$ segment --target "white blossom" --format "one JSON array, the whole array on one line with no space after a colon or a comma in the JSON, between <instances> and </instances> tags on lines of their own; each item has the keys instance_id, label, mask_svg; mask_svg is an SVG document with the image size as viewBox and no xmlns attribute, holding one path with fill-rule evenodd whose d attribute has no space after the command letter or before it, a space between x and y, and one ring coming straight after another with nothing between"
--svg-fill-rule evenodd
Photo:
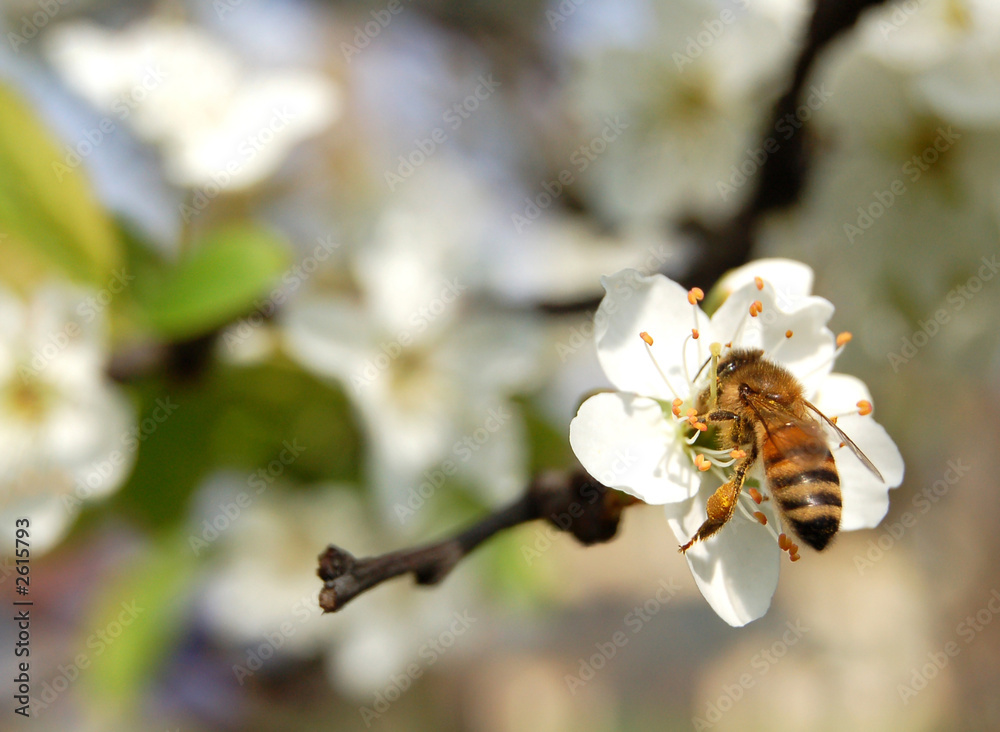
<instances>
[{"instance_id":1,"label":"white blossom","mask_svg":"<svg viewBox=\"0 0 1000 732\"><path fill-rule=\"evenodd\" d=\"M128 476L135 456L128 443L134 412L120 389L109 382L103 371L107 358L103 319L97 300L82 291L55 284L41 287L27 303L5 290L0 290L0 520L12 527L15 517L30 517L33 550L44 551L56 544L67 531L84 500L104 497L119 488Z\"/></svg>"},{"instance_id":2,"label":"white blossom","mask_svg":"<svg viewBox=\"0 0 1000 732\"><path fill-rule=\"evenodd\" d=\"M709 356L709 343L731 344L732 348L762 348L766 358L786 368L803 385L805 397L837 422L884 475L884 484L839 444L841 438L831 433L828 439L840 474L843 508L840 530L876 527L888 510L888 489L901 483L904 464L894 443L863 407L872 400L864 383L853 377L831 372L838 345L826 325L834 309L825 299L810 295L812 273L807 266L784 260L764 260L746 265L723 279L708 301L721 302L710 318L696 303L697 297L663 276L644 277L629 269L603 280L607 293L595 317L595 333L600 364L617 391L595 395L583 403L570 428L570 442L581 463L597 480L653 504L665 504L670 525L680 542L688 542L706 519L705 503L726 476L725 468L734 462L692 443L694 431L687 414L709 383L706 369L699 370ZM685 554L697 584L716 612L731 625L742 625L765 614L776 586L780 553L773 527L781 525L773 500L758 506L746 495L752 511L762 511L770 526L761 526L748 511L739 511L716 535L694 544ZM769 493L758 464L756 473L763 495ZM712 470L698 469L702 460L712 463ZM649 346L640 333L653 340Z\"/></svg>"}]
</instances>

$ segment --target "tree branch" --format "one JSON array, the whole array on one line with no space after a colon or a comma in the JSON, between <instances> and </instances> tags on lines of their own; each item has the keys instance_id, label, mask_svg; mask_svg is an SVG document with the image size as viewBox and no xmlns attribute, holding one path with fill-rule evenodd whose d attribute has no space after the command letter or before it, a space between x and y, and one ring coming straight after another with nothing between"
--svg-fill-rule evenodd
<instances>
[{"instance_id":1,"label":"tree branch","mask_svg":"<svg viewBox=\"0 0 1000 732\"><path fill-rule=\"evenodd\" d=\"M520 499L449 539L440 542L372 557L358 559L343 549L331 544L319 557L318 576L325 581L318 601L324 612L336 612L357 596L389 579L411 573L419 585L433 585L442 581L460 561L482 543L500 531L538 519L545 519L558 529L570 533L584 545L605 542L616 536L622 509L637 500L605 487L582 470L542 473L534 479Z\"/></svg>"}]
</instances>

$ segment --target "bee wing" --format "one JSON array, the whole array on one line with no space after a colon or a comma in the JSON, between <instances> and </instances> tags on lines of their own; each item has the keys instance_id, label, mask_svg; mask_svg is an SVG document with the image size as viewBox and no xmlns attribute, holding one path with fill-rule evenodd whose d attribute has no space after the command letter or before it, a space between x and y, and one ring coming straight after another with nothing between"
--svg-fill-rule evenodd
<instances>
[{"instance_id":1,"label":"bee wing","mask_svg":"<svg viewBox=\"0 0 1000 732\"><path fill-rule=\"evenodd\" d=\"M837 435L843 444L847 446L861 462L864 466L883 482L885 481L879 470L852 440L829 418L824 414L815 406L807 400L803 400L809 409L810 409L824 421Z\"/></svg>"},{"instance_id":2,"label":"bee wing","mask_svg":"<svg viewBox=\"0 0 1000 732\"><path fill-rule=\"evenodd\" d=\"M800 458L805 457L802 452L802 433L810 438L805 444L815 444L818 449L814 456L818 460L822 459L828 452L826 436L819 423L814 420L801 418L786 407L762 394L750 393L745 396L750 407L763 426L770 442L782 455L791 452L799 453ZM794 430L783 429L789 425L794 426L799 434Z\"/></svg>"}]
</instances>

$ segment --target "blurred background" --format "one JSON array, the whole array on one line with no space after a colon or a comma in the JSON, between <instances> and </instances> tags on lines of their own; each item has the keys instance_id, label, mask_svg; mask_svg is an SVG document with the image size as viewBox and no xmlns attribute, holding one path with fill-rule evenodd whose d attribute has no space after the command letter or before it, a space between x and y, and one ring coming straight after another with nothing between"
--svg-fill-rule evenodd
<instances>
[{"instance_id":1,"label":"blurred background","mask_svg":"<svg viewBox=\"0 0 1000 732\"><path fill-rule=\"evenodd\" d=\"M0 509L4 540L0 593L15 602L14 520L30 517L30 724L45 730L575 730L980 730L1000 728L1000 588L997 483L1000 380L998 207L1000 188L1000 7L991 0L825 1L811 26L813 0L452 0L133 2L110 0L4 0L0 22ZM602 276L629 266L707 288L727 269L759 256L791 256L815 268L815 292L836 304L832 329L855 334L836 369L861 376L874 393L876 416L900 445L908 472L880 529L841 535L832 550L786 565L769 614L741 630L728 627L701 598L657 507L630 508L614 542L588 549L538 523L495 537L434 590L393 581L324 618L317 605L316 555L332 541L363 557L438 537L515 498L537 470L571 466L567 426L584 394L608 385L596 362L591 329ZM17 627L4 621L0 637L5 679L16 675ZM10 692L0 727L18 724Z\"/></svg>"}]
</instances>

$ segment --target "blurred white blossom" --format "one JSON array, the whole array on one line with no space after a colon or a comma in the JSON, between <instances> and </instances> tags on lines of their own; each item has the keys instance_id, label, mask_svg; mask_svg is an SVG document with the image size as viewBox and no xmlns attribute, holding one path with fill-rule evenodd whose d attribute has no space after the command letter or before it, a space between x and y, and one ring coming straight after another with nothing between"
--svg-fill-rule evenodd
<instances>
[{"instance_id":1,"label":"blurred white blossom","mask_svg":"<svg viewBox=\"0 0 1000 732\"><path fill-rule=\"evenodd\" d=\"M281 320L288 353L312 372L339 381L354 402L365 427L369 475L387 515L398 525L407 524L446 477L457 476L471 482L490 503L510 498L526 484L526 449L520 412L509 399L538 385L545 360L542 350L543 328L534 316L491 308L482 295L489 273L482 253L494 244L504 212L487 188L445 164L433 163L423 185L403 188L379 211L366 246L354 248L351 265L357 290L324 288L323 278L316 278L286 307Z\"/></svg>"},{"instance_id":2,"label":"blurred white blossom","mask_svg":"<svg viewBox=\"0 0 1000 732\"><path fill-rule=\"evenodd\" d=\"M340 113L341 93L332 80L317 72L299 69L257 70L247 68L238 55L198 27L151 18L121 31L110 31L88 22L62 24L46 35L46 53L69 86L106 114L112 125L126 120L139 137L162 147L166 177L179 186L198 187L212 184L231 191L252 186L275 172L296 144L326 128Z\"/></svg>"},{"instance_id":3,"label":"blurred white blossom","mask_svg":"<svg viewBox=\"0 0 1000 732\"><path fill-rule=\"evenodd\" d=\"M15 517L29 516L32 524L32 550L48 550L64 536L83 501L107 496L123 484L135 459L134 450L128 449L128 439L134 418L132 408L119 388L108 381L103 371L107 358L103 316L90 294L64 285L50 285L38 289L27 303L5 290L0 290L0 519L11 527Z\"/></svg>"},{"instance_id":4,"label":"blurred white blossom","mask_svg":"<svg viewBox=\"0 0 1000 732\"><path fill-rule=\"evenodd\" d=\"M391 538L382 533L367 511L359 493L346 485L323 485L292 493L257 494L232 474L218 474L206 483L202 496L203 514L213 520L219 505L236 504L236 497L244 494L243 507L217 536L200 606L212 631L226 642L253 650L279 635L282 639L272 662L323 656L332 682L340 692L362 697L380 690L411 663L427 664L427 644L447 628L455 614L469 611L475 598L470 585L448 581L429 592L414 591L412 583L400 578L358 598L334 615L323 615L317 600L322 583L317 577L318 555L331 542L360 558L390 551ZM256 670L248 666L237 674Z\"/></svg>"},{"instance_id":5,"label":"blurred white blossom","mask_svg":"<svg viewBox=\"0 0 1000 732\"><path fill-rule=\"evenodd\" d=\"M710 216L732 211L750 188L721 193L719 184L728 182L733 170L760 140L763 125L793 46L776 17L780 12L798 16L794 3L760 6L752 1L726 4L702 0L635 0L626 4L626 13L615 5L615 23L607 22L607 3L595 0L580 7L553 31L565 37L571 76L565 93L572 117L586 130L617 114L627 126L621 136L587 157L588 163L582 179L594 208L615 220L654 220L686 214ZM780 144L784 130L768 130Z\"/></svg>"}]
</instances>

